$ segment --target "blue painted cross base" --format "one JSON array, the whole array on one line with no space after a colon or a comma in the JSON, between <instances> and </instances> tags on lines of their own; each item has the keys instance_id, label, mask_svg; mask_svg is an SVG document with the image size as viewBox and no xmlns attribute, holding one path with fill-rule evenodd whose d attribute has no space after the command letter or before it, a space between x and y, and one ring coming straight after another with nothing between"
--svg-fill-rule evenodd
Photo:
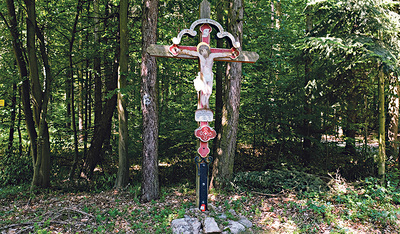
<instances>
[{"instance_id":1,"label":"blue painted cross base","mask_svg":"<svg viewBox=\"0 0 400 234\"><path fill-rule=\"evenodd\" d=\"M197 177L197 189L196 187L198 202L198 207L201 211L205 212L204 211L208 210L208 179L209 165L212 161L214 159L210 156L206 157L198 157L198 155L195 159L196 166L198 176Z\"/></svg>"},{"instance_id":2,"label":"blue painted cross base","mask_svg":"<svg viewBox=\"0 0 400 234\"><path fill-rule=\"evenodd\" d=\"M199 185L200 186L199 191L199 209L203 211L209 210L207 209L207 205L208 193L208 180L207 182L208 174L208 166L205 162L201 162L199 168L200 169L199 172L200 176L199 177L200 180Z\"/></svg>"}]
</instances>

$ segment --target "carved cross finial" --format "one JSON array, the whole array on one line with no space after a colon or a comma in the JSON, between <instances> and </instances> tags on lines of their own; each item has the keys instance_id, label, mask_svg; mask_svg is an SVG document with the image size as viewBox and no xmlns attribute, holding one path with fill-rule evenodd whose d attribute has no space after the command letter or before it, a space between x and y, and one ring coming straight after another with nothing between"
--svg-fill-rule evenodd
<instances>
[{"instance_id":1,"label":"carved cross finial","mask_svg":"<svg viewBox=\"0 0 400 234\"><path fill-rule=\"evenodd\" d=\"M200 4L200 19L204 18L208 18L209 20L210 16L210 4L207 0L203 0Z\"/></svg>"}]
</instances>

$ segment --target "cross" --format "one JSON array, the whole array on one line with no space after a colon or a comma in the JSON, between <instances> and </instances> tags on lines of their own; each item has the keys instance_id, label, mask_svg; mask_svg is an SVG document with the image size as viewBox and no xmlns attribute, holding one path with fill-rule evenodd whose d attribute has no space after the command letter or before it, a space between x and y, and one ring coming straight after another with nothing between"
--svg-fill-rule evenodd
<instances>
[{"instance_id":1,"label":"cross","mask_svg":"<svg viewBox=\"0 0 400 234\"><path fill-rule=\"evenodd\" d=\"M200 19L192 23L189 29L182 30L176 37L172 39L173 44L169 46L163 45L151 45L146 51L151 55L157 57L177 58L186 59L199 59L200 71L194 81L195 88L198 93L198 109L195 113L195 119L199 124L199 128L195 130L195 135L199 140L199 147L197 151L200 156L195 158L197 169L197 177L196 181L197 193L197 206L202 211L207 211L208 183L208 166L212 159L208 145L208 141L216 137L216 131L209 126L209 122L213 121L213 113L209 107L209 98L212 92L213 80L212 67L214 61L236 62L245 63L255 63L259 56L256 52L240 51L240 42L236 41L233 35L228 32L224 31L223 27L216 21L210 19L210 5L207 0L203 0L200 6ZM222 38L228 37L233 47L229 49L223 48L210 48L210 35L214 27L218 30L217 37ZM187 34L193 37L197 35L195 29L199 26L200 35L200 43L196 46L187 46L179 45L183 36Z\"/></svg>"}]
</instances>

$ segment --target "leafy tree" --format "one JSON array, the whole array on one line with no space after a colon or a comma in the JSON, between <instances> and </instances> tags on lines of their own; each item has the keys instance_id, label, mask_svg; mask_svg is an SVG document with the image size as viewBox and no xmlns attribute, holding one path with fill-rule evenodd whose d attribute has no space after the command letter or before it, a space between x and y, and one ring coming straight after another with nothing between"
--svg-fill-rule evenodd
<instances>
[{"instance_id":1,"label":"leafy tree","mask_svg":"<svg viewBox=\"0 0 400 234\"><path fill-rule=\"evenodd\" d=\"M103 75L96 70L97 63L99 59L96 57L99 53L95 52L94 63L94 69L97 73L94 78L94 86L100 87L100 91L95 88L94 103L94 110L95 114L94 123L94 132L83 168L84 174L91 178L93 174L93 171L97 165L104 162L105 149L110 145L111 127L112 119L117 102L117 96L114 91L116 90L118 77L119 50L117 46L112 52L108 53L107 57L103 56L104 59L103 64L105 64L98 69L106 69L108 72ZM109 10L104 10L104 18L108 20L104 23L114 22L110 20L115 18L117 14L110 14ZM115 37L107 43L101 43L101 46L108 47L114 48L117 43L111 43L117 41L119 37ZM110 26L105 32L112 34L112 31L116 28ZM106 94L103 100L103 84ZM100 115L95 113L101 111ZM97 25L97 20L95 20L95 25ZM107 38L108 34L103 37ZM111 10L116 8L113 7Z\"/></svg>"},{"instance_id":2,"label":"leafy tree","mask_svg":"<svg viewBox=\"0 0 400 234\"><path fill-rule=\"evenodd\" d=\"M52 77L45 45L45 41L42 33L37 26L36 19L36 14L35 1L27 0L25 2L27 14L27 60L24 56L16 14L14 2L10 0L6 2L9 16L9 29L12 37L14 53L17 61L22 82L22 97L26 123L31 143L31 151L34 171L31 189L38 187L48 187L50 184L50 146L47 119L47 109L49 100ZM40 49L42 57L43 65L46 71L46 78L45 87L42 87L38 69L38 60L36 56L36 34L40 42ZM31 106L30 96L33 98L33 106Z\"/></svg>"},{"instance_id":3,"label":"leafy tree","mask_svg":"<svg viewBox=\"0 0 400 234\"><path fill-rule=\"evenodd\" d=\"M222 118L220 131L217 149L217 154L213 164L213 168L211 184L214 183L214 186L219 187L223 186L225 180L230 180L233 174L234 159L236 150L237 133L239 121L240 92L241 88L242 72L242 63L229 63L227 66L227 76L224 93L222 112ZM235 38L238 41L242 44L243 30L243 20L244 2L240 0L229 1L228 27L227 31L231 33Z\"/></svg>"},{"instance_id":4,"label":"leafy tree","mask_svg":"<svg viewBox=\"0 0 400 234\"><path fill-rule=\"evenodd\" d=\"M342 98L338 97L341 106L346 111L345 132L347 138L346 147L351 154L355 154L354 146L357 120L357 109L362 103L358 100L363 100L362 95L365 91L363 81L368 77L379 76L379 109L380 113L379 118L380 154L379 173L382 177L385 173L384 167L385 163L385 141L384 96L383 89L384 85L383 72L393 71L397 72L398 56L398 49L399 16L394 12L387 9L386 2L372 0L364 1L353 0L344 2L338 1L326 1L310 2L306 10L312 14L315 21L314 27L304 41L306 45L305 48L311 53L317 52L320 59L330 60L332 65L336 67L332 75L336 82L329 82L337 86L332 87ZM338 87L342 87L339 92Z\"/></svg>"}]
</instances>

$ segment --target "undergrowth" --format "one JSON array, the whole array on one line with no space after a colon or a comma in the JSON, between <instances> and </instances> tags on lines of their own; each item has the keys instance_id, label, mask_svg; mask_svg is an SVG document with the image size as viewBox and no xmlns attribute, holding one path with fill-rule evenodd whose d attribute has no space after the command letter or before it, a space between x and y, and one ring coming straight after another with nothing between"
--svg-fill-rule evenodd
<instances>
[{"instance_id":1,"label":"undergrowth","mask_svg":"<svg viewBox=\"0 0 400 234\"><path fill-rule=\"evenodd\" d=\"M323 191L327 191L328 189L327 184L317 177L306 173L292 170L269 170L263 171L240 172L236 174L231 184L234 189L240 191L254 191L268 194L272 194L281 193L285 191L300 192Z\"/></svg>"},{"instance_id":2,"label":"undergrowth","mask_svg":"<svg viewBox=\"0 0 400 234\"><path fill-rule=\"evenodd\" d=\"M211 190L209 202L214 208L223 210L229 219L235 220L228 211L233 210L238 214L248 217L255 226L252 230L261 230L269 232L304 233L321 233L325 232L338 233L398 233L400 229L400 191L397 187L399 175L396 171L388 173L386 182L382 184L377 178L369 177L352 183L348 182L337 173L331 176L331 181L325 182L317 176L296 171L284 170L270 170L265 172L256 172L238 173L232 181L232 190ZM141 184L131 185L117 193L111 189L100 191L107 188L99 186L86 192L66 190L48 190L33 194L27 193L29 185L9 186L0 188L0 232L12 230L39 233L77 231L94 231L102 233L122 232L129 230L139 233L171 233L170 224L173 219L185 217L195 205L195 188L190 184L186 183L162 188L159 200L144 204L140 203ZM218 214L216 220L222 223L227 222ZM104 179L104 184L111 184L112 178Z\"/></svg>"},{"instance_id":3,"label":"undergrowth","mask_svg":"<svg viewBox=\"0 0 400 234\"><path fill-rule=\"evenodd\" d=\"M347 222L359 225L369 225L373 230L385 233L399 232L400 228L400 190L397 186L399 177L397 171L392 172L388 174L386 182L382 185L380 180L373 177L369 177L353 183L349 183L338 174L332 177L330 182L325 183L316 176L296 171L282 170L271 170L263 172L250 172L238 173L232 181L232 185L237 191L249 193L256 193L271 196L293 196L297 199L288 199L278 207L283 215L288 217L281 222L293 222L300 232L314 233L323 232L326 228L332 231L342 233L353 232L351 225L347 226L342 224ZM285 195L281 195L281 191L285 191ZM258 213L260 217L266 214ZM274 210L273 206L270 210Z\"/></svg>"}]
</instances>

